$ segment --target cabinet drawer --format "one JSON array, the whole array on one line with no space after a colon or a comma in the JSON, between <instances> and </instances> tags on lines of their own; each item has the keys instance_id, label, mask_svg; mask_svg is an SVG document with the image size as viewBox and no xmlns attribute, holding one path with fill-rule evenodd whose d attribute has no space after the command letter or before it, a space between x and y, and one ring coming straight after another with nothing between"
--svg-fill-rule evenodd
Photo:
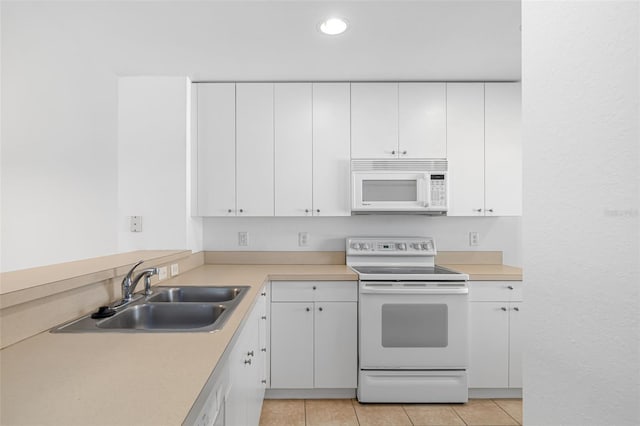
<instances>
[{"instance_id":1,"label":"cabinet drawer","mask_svg":"<svg viewBox=\"0 0 640 426\"><path fill-rule=\"evenodd\" d=\"M271 300L274 302L303 302L326 301L357 301L357 282L353 281L273 281L271 289Z\"/></svg>"},{"instance_id":2,"label":"cabinet drawer","mask_svg":"<svg viewBox=\"0 0 640 426\"><path fill-rule=\"evenodd\" d=\"M469 284L469 301L522 301L522 281L471 281Z\"/></svg>"}]
</instances>

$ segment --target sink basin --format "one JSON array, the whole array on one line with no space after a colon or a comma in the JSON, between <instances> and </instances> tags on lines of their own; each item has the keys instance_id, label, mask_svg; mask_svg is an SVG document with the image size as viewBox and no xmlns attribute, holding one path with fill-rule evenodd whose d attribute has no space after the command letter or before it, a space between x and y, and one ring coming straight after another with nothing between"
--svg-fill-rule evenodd
<instances>
[{"instance_id":1,"label":"sink basin","mask_svg":"<svg viewBox=\"0 0 640 426\"><path fill-rule=\"evenodd\" d=\"M181 330L202 328L214 324L223 314L226 308L222 305L202 304L160 304L146 303L132 306L115 315L96 324L98 328L109 329L163 330Z\"/></svg>"},{"instance_id":2,"label":"sink basin","mask_svg":"<svg viewBox=\"0 0 640 426\"><path fill-rule=\"evenodd\" d=\"M116 314L107 318L93 319L88 315L57 327L50 331L54 333L115 332L133 333L146 332L210 332L221 329L250 286L175 286L173 287L154 287L152 296L146 297L141 294L134 295L134 300L127 305L115 307Z\"/></svg>"},{"instance_id":3,"label":"sink basin","mask_svg":"<svg viewBox=\"0 0 640 426\"><path fill-rule=\"evenodd\" d=\"M154 294L147 299L150 302L158 303L165 302L173 303L188 302L216 303L232 301L244 292L249 287L194 287L186 286L184 287L160 287L154 288Z\"/></svg>"}]
</instances>

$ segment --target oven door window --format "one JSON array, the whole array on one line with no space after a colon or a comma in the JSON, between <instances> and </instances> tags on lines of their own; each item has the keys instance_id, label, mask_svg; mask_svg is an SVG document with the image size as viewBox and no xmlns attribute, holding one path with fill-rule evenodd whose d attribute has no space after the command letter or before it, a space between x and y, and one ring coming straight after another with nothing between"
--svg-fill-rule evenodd
<instances>
[{"instance_id":1,"label":"oven door window","mask_svg":"<svg viewBox=\"0 0 640 426\"><path fill-rule=\"evenodd\" d=\"M416 179L404 180L374 180L366 179L362 181L362 202L416 202L418 199L418 183Z\"/></svg>"},{"instance_id":2,"label":"oven door window","mask_svg":"<svg viewBox=\"0 0 640 426\"><path fill-rule=\"evenodd\" d=\"M446 304L382 304L381 311L381 343L383 348L443 348L448 346L448 308Z\"/></svg>"}]
</instances>

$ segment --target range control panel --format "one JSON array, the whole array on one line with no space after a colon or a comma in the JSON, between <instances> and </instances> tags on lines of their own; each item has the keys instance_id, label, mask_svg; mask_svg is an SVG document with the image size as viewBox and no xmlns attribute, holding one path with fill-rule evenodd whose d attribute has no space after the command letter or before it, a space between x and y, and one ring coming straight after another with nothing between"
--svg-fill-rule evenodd
<instances>
[{"instance_id":1,"label":"range control panel","mask_svg":"<svg viewBox=\"0 0 640 426\"><path fill-rule=\"evenodd\" d=\"M348 255L389 255L434 256L436 253L435 243L432 237L351 237L346 240L347 245L346 250Z\"/></svg>"}]
</instances>

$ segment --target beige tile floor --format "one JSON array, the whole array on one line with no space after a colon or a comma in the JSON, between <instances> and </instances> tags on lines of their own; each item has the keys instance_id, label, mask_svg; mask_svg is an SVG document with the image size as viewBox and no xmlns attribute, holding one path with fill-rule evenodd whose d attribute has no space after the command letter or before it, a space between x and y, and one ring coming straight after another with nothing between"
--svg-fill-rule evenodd
<instances>
[{"instance_id":1,"label":"beige tile floor","mask_svg":"<svg viewBox=\"0 0 640 426\"><path fill-rule=\"evenodd\" d=\"M463 425L485 426L522 425L522 399L474 399L465 404L361 404L352 399L308 400L297 400L264 400L260 422L260 426L399 426L436 426Z\"/></svg>"}]
</instances>

